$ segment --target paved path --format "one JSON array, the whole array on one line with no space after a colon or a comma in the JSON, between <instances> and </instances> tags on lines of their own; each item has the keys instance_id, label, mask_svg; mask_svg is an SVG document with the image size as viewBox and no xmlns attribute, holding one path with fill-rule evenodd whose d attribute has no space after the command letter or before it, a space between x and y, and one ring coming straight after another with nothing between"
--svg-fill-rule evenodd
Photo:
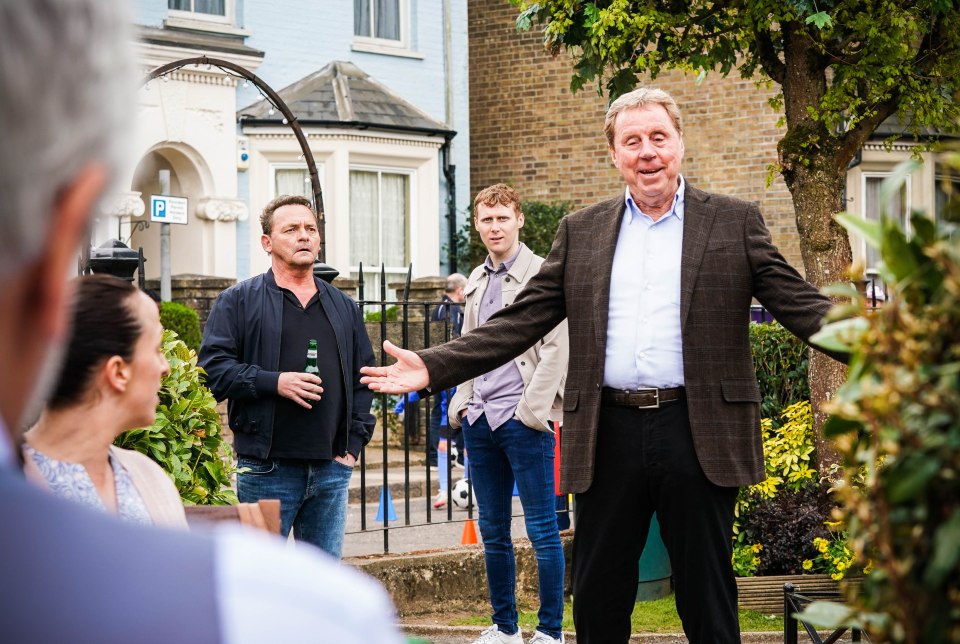
<instances>
[{"instance_id":1,"label":"paved path","mask_svg":"<svg viewBox=\"0 0 960 644\"><path fill-rule=\"evenodd\" d=\"M367 449L367 467L363 479L358 469L350 481L351 490L343 557L351 557L388 552L401 553L459 546L464 532L464 522L477 517L475 507L472 513L454 506L438 510L432 508L432 497L438 489L438 468L431 468L429 473L431 495L425 495L428 476L423 454L412 452L406 457L402 449L390 448L387 455L387 481L396 519L388 522L390 529L385 542L384 538L383 521L376 521L383 484L382 448L378 445ZM514 521L512 531L514 537L526 537L519 498L514 497ZM464 476L464 468L457 466L451 470L451 483L455 483ZM361 505L361 496L368 500ZM361 483L365 484L365 489L361 491ZM365 525L360 519L365 515Z\"/></svg>"},{"instance_id":2,"label":"paved path","mask_svg":"<svg viewBox=\"0 0 960 644\"><path fill-rule=\"evenodd\" d=\"M476 519L476 510L471 514L459 508L436 510L430 507L428 524L428 497L410 498L408 508L404 498L400 497L393 500L397 521L389 521L390 528L386 544L390 553L400 553L460 546L464 531L464 524L471 516ZM383 553L385 549L383 523L375 520L379 503L367 503L365 510L367 521L365 531L361 531L361 503L355 502L349 505L347 524L347 533L344 540L343 557L352 557ZM511 533L514 538L525 537L526 533L519 499L514 497L514 519ZM482 542L475 522L478 542Z\"/></svg>"}]
</instances>

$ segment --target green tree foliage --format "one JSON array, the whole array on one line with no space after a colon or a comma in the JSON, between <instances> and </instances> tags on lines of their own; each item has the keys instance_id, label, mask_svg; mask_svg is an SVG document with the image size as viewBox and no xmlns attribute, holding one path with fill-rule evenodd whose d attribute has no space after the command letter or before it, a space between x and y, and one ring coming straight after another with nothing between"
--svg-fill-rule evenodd
<instances>
[{"instance_id":1,"label":"green tree foliage","mask_svg":"<svg viewBox=\"0 0 960 644\"><path fill-rule=\"evenodd\" d=\"M844 225L858 230L882 254L881 274L892 297L877 313L866 313L863 296L849 287L837 287L836 292L852 303L834 310L837 317L854 314L821 330L818 341L853 349L849 378L829 407L833 414L823 430L834 437L843 457L846 484L841 490L848 528L859 561L873 560L874 571L865 579L853 610L815 604L807 611L816 622L857 622L868 627L873 642L960 642L960 378L960 237L956 223L931 219L915 212L911 220L912 236L908 237L893 218L871 223L847 214L839 217ZM907 171L884 187L887 192L898 189ZM960 155L954 154L951 162L960 169Z\"/></svg>"},{"instance_id":2,"label":"green tree foliage","mask_svg":"<svg viewBox=\"0 0 960 644\"><path fill-rule=\"evenodd\" d=\"M198 315L191 307L175 302L162 302L160 310L161 323L164 328L175 332L186 345L195 352L199 351L202 335Z\"/></svg>"},{"instance_id":3,"label":"green tree foliage","mask_svg":"<svg viewBox=\"0 0 960 644\"><path fill-rule=\"evenodd\" d=\"M233 471L232 450L223 439L219 416L213 394L201 383L205 375L197 363L196 353L192 350L170 330L163 330L163 349L171 368L170 374L163 380L159 395L160 399L154 424L150 427L128 431L117 438L115 442L118 446L139 451L160 464L173 480L185 505L223 505L237 503L237 498L230 486Z\"/></svg>"},{"instance_id":4,"label":"green tree foliage","mask_svg":"<svg viewBox=\"0 0 960 644\"><path fill-rule=\"evenodd\" d=\"M574 91L597 79L612 98L630 90L646 75L655 78L664 70L679 69L702 73L718 71L725 76L736 68L742 77L776 81L782 91L774 100L775 109L794 102L806 113L786 114L788 130L805 123L810 129L797 133L793 154L803 157L803 149L831 142L846 152L837 164L844 168L863 141L883 119L899 111L908 127L919 133L924 126L942 127L955 122L958 110L951 96L960 86L960 53L958 49L959 11L953 0L735 0L727 2L688 0L660 3L624 0L542 0L510 0L523 11L517 19L518 29L530 29L535 19L543 24L545 44L555 53L567 49L576 60L571 87ZM793 96L798 90L808 95ZM803 70L807 77L794 75Z\"/></svg>"},{"instance_id":5,"label":"green tree foliage","mask_svg":"<svg viewBox=\"0 0 960 644\"><path fill-rule=\"evenodd\" d=\"M572 210L572 203L562 201L549 203L537 201L523 201L522 206L525 222L520 234L520 240L538 255L544 257L548 254L562 218ZM470 218L457 232L457 262L460 272L467 274L475 267L482 263L487 255L487 251L474 228L472 214Z\"/></svg>"}]
</instances>

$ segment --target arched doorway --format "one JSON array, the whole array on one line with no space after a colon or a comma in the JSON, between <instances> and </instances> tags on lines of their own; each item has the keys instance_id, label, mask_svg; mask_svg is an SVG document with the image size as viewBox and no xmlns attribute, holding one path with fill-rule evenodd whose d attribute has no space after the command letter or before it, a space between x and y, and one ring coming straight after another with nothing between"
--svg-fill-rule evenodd
<instances>
[{"instance_id":1,"label":"arched doorway","mask_svg":"<svg viewBox=\"0 0 960 644\"><path fill-rule=\"evenodd\" d=\"M144 220L149 223L150 213L150 196L161 194L160 176L162 171L169 171L169 195L188 198L188 225L171 224L171 273L176 274L206 274L209 262L208 254L212 249L206 247L211 236L206 229L215 223L198 216L197 208L203 201L204 197L212 192L210 172L205 161L193 148L182 144L162 143L145 154L138 164L133 177L131 190L139 192L144 203ZM160 224L153 223L148 227L135 226L132 232L130 246L135 249L142 245L146 259L145 272L148 279L160 278Z\"/></svg>"}]
</instances>

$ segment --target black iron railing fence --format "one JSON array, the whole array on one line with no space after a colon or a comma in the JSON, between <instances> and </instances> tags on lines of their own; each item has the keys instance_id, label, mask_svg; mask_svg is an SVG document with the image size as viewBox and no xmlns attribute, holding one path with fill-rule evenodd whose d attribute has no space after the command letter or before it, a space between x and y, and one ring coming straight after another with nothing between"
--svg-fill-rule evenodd
<instances>
[{"instance_id":1,"label":"black iron railing fence","mask_svg":"<svg viewBox=\"0 0 960 644\"><path fill-rule=\"evenodd\" d=\"M461 472L449 467L443 472L428 464L431 448L429 420L437 396L418 399L410 394L399 397L376 394L372 410L377 418L377 433L373 442L363 450L360 456L360 531L380 530L383 534L383 552L390 552L390 530L441 522L468 521L476 518L471 488L467 487L466 514L456 511L453 499L454 480ZM441 300L410 300L411 271L407 272L405 287L397 300L389 300L386 273L381 267L379 299L366 297L362 265L359 272L357 299L358 305L364 313L371 342L381 364L386 364L387 356L382 350L383 341L387 339L400 346L413 349L429 347L447 341L454 336L449 315L434 319L434 310L445 303ZM392 499L396 508L396 520L391 520L389 511L378 512L379 521L368 521L368 505L373 502L383 506L385 498ZM445 507L438 510L433 507L434 498L432 491L440 476L445 478L447 494ZM399 398L403 398L404 410L402 423L393 411ZM369 487L380 488L380 494L368 495ZM413 505L422 504L424 513L413 512ZM392 473L402 467L402 475L398 477ZM391 491L388 498L385 490Z\"/></svg>"},{"instance_id":2,"label":"black iron railing fence","mask_svg":"<svg viewBox=\"0 0 960 644\"><path fill-rule=\"evenodd\" d=\"M842 601L841 592L810 592L802 593L800 589L791 583L786 583L783 588L784 596L784 644L798 644L798 635L801 625L805 633L814 644L833 644L839 641L843 635L850 631L852 642L870 641L860 629L841 627L828 634L824 640L820 634L812 625L797 618L796 615L814 601Z\"/></svg>"}]
</instances>

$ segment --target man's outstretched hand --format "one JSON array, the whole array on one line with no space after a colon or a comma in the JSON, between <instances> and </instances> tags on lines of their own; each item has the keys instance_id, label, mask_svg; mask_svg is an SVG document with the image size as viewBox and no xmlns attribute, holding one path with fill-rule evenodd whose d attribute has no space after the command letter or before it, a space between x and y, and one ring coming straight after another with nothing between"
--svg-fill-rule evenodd
<instances>
[{"instance_id":1,"label":"man's outstretched hand","mask_svg":"<svg viewBox=\"0 0 960 644\"><path fill-rule=\"evenodd\" d=\"M429 385L429 373L423 361L416 353L396 346L388 341L384 341L383 347L386 352L397 360L394 364L383 367L362 367L360 371L363 375L359 381L374 391L390 394L402 394L421 390Z\"/></svg>"}]
</instances>

